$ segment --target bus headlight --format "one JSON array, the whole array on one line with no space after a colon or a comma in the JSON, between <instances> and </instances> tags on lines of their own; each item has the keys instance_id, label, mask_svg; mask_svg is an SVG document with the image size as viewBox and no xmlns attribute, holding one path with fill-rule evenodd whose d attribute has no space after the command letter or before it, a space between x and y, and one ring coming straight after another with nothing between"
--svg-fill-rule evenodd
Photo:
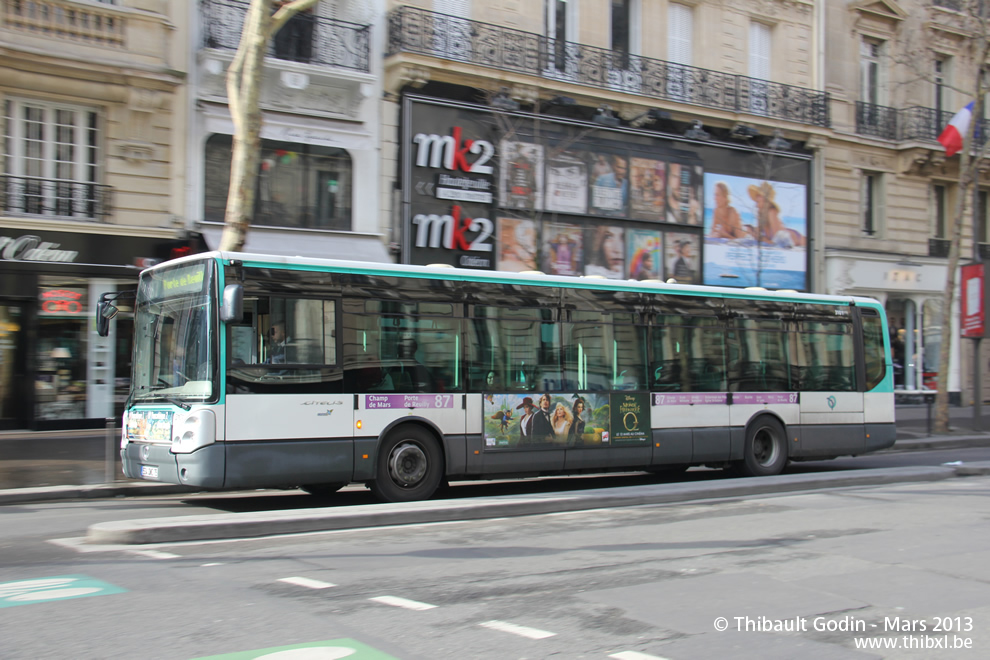
<instances>
[{"instance_id":1,"label":"bus headlight","mask_svg":"<svg viewBox=\"0 0 990 660\"><path fill-rule=\"evenodd\" d=\"M189 453L215 442L216 424L214 412L209 410L197 410L189 412L176 414L173 418L171 453Z\"/></svg>"}]
</instances>

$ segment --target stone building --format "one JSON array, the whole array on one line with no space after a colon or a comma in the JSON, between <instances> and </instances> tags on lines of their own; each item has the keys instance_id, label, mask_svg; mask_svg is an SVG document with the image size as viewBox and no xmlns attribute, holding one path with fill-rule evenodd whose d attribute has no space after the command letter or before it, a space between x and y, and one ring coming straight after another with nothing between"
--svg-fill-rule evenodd
<instances>
[{"instance_id":1,"label":"stone building","mask_svg":"<svg viewBox=\"0 0 990 660\"><path fill-rule=\"evenodd\" d=\"M118 0L114 2L75 2L71 0L23 0L4 2L0 11L0 101L2 105L3 161L0 189L0 426L20 428L76 427L102 421L124 405L130 369L130 325L126 319L117 325L117 333L103 340L94 333L91 310L101 292L134 287L139 266L196 248L184 233L183 207L186 112L184 32L175 28L183 19L175 14L181 4L158 0Z\"/></svg>"}]
</instances>

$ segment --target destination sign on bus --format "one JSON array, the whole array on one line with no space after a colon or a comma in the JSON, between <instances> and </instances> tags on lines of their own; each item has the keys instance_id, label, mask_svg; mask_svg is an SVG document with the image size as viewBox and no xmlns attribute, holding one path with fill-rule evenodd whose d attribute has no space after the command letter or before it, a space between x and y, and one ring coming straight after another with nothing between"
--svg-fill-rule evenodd
<instances>
[{"instance_id":1,"label":"destination sign on bus","mask_svg":"<svg viewBox=\"0 0 990 660\"><path fill-rule=\"evenodd\" d=\"M187 294L199 293L204 290L204 285L208 279L209 262L204 262L172 268L161 272L154 272L150 277L146 277L142 283L147 289L147 298L155 300Z\"/></svg>"},{"instance_id":2,"label":"destination sign on bus","mask_svg":"<svg viewBox=\"0 0 990 660\"><path fill-rule=\"evenodd\" d=\"M423 408L453 408L453 395L393 394L388 395L366 395L365 400L365 408L370 410L377 409Z\"/></svg>"}]
</instances>

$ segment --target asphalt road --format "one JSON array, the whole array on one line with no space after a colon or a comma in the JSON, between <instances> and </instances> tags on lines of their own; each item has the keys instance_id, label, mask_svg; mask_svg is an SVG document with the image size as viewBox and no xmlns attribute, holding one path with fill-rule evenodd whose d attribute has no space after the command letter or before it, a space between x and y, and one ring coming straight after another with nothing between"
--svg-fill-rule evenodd
<instances>
[{"instance_id":1,"label":"asphalt road","mask_svg":"<svg viewBox=\"0 0 990 660\"><path fill-rule=\"evenodd\" d=\"M216 501L275 497L269 494L146 498L30 504L2 508L5 534L0 538L0 608L4 608L0 657L9 658L252 658L281 651L284 658L615 658L629 660L715 658L984 658L990 648L990 604L986 597L990 573L990 528L978 522L990 516L990 476L822 490L432 524L405 525L252 539L131 547L94 547L79 542L87 527L103 520L212 511ZM481 495L472 500L477 506L494 498ZM322 644L305 652L288 647Z\"/></svg>"}]
</instances>

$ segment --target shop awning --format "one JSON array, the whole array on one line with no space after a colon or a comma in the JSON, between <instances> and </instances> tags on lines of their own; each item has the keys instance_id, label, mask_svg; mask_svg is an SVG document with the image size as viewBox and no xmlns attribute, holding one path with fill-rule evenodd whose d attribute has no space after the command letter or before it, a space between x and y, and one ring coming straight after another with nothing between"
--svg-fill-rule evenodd
<instances>
[{"instance_id":1,"label":"shop awning","mask_svg":"<svg viewBox=\"0 0 990 660\"><path fill-rule=\"evenodd\" d=\"M243 252L317 258L325 258L386 263L392 262L381 236L376 234L361 234L350 232L315 232L303 230L291 230L260 228L251 228L248 232ZM218 249L224 225L218 223L201 223L199 228L211 249Z\"/></svg>"}]
</instances>

